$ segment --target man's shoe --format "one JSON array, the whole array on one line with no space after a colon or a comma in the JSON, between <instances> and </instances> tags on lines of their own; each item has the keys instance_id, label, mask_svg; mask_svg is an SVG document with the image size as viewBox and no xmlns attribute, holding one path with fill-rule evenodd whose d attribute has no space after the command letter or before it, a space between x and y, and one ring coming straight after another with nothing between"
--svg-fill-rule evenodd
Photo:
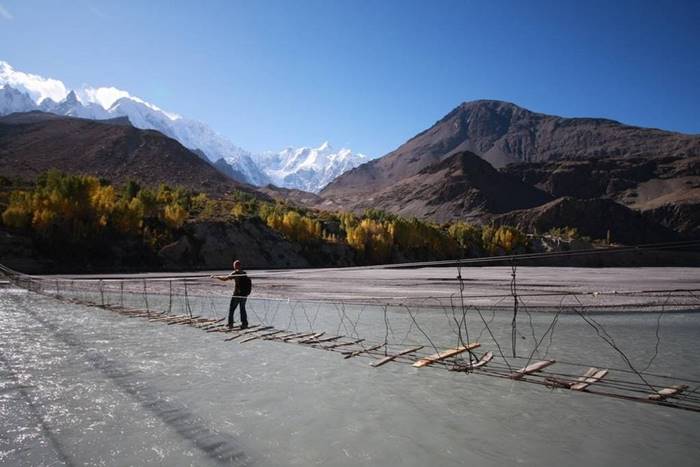
<instances>
[{"instance_id":1,"label":"man's shoe","mask_svg":"<svg viewBox=\"0 0 700 467\"><path fill-rule=\"evenodd\" d=\"M246 329L248 328L248 324L242 324L240 329L242 329L240 330Z\"/></svg>"}]
</instances>

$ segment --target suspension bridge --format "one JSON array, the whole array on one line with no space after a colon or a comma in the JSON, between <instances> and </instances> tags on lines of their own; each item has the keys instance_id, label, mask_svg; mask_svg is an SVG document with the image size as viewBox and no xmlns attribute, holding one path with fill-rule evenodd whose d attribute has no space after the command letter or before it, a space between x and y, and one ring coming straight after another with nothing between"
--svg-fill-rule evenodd
<instances>
[{"instance_id":1,"label":"suspension bridge","mask_svg":"<svg viewBox=\"0 0 700 467\"><path fill-rule=\"evenodd\" d=\"M459 372L472 377L485 376L538 385L547 389L602 396L700 413L700 378L668 374L664 371L650 371L659 352L663 317L670 313L700 311L700 289L692 285L660 288L591 290L561 287L534 287L525 280L528 273L518 266L532 259L589 254L610 254L637 249L695 248L700 242L673 243L599 250L431 262L378 266L313 270L248 272L258 289L274 292L264 296L251 296L247 304L252 325L247 329L226 327L225 318L230 289L202 274L148 277L65 277L31 276L0 265L0 269L14 286L91 310L107 310L129 319L139 319L152 326L185 326L220 338L234 346L263 341L302 346L337 353L344 359L365 359L374 369L389 364L410 365L418 371L442 370ZM629 345L621 345L620 325L613 333L600 317L625 311L642 312L655 323L655 340L643 342L649 352L644 361L630 356ZM556 355L555 337L563 316L576 318L588 330L600 352L609 355L603 363L585 363L576 358L578 342L568 339L566 355ZM392 283L392 290L405 290L407 295L387 294L377 296L352 293L355 288L347 273L365 274L372 270L383 270ZM499 270L502 285L491 293L468 293L469 267L475 264L484 265L507 264ZM321 279L312 298L286 297L282 283L313 276ZM327 296L328 283L348 281L345 297ZM432 277L420 272L436 267L451 274ZM509 328L496 325L496 317L507 317ZM424 295L427 286L434 293ZM382 289L381 284L367 290Z\"/></svg>"}]
</instances>

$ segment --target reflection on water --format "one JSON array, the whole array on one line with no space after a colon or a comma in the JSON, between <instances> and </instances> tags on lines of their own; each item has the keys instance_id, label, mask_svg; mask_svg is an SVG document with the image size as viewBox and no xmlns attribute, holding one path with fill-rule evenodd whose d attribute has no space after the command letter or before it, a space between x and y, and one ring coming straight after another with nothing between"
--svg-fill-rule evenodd
<instances>
[{"instance_id":1,"label":"reflection on water","mask_svg":"<svg viewBox=\"0 0 700 467\"><path fill-rule=\"evenodd\" d=\"M0 302L0 464L50 465L151 464L181 465L240 464L277 465L499 465L519 463L527 465L619 465L694 465L700 453L694 434L700 425L700 414L556 390L494 378L392 364L376 369L369 367L367 358L344 360L337 354L288 344L255 341L241 345L188 327L158 325L83 306L62 304L48 298L10 289L1 289ZM663 316L659 352L648 370L700 380L700 359L693 350L700 331L700 315L672 314ZM625 363L575 316L561 316L551 343L547 342L548 357L621 368ZM291 304L254 303L250 306L260 317L293 328L313 319L316 328L338 326L338 312L363 316L355 330L359 335L384 338L383 316L375 308L339 309L328 305L297 311L292 323ZM634 314L596 316L632 361L644 367L654 354L657 316ZM415 322L441 345L454 345L454 337L445 331L448 318L442 310L420 310ZM531 329L540 335L553 316L534 313L519 322L519 351L527 353L531 347ZM387 310L393 341L408 344L421 338L398 308ZM487 314L498 340L510 342L510 316ZM487 341L476 317L470 317L469 329ZM208 313L223 315L222 304L214 303Z\"/></svg>"}]
</instances>

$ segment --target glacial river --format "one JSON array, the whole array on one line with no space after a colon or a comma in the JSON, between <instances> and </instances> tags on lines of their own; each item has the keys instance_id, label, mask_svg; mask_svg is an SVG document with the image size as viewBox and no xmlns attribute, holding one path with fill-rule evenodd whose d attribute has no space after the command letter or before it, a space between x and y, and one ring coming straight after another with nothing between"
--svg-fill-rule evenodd
<instances>
[{"instance_id":1,"label":"glacial river","mask_svg":"<svg viewBox=\"0 0 700 467\"><path fill-rule=\"evenodd\" d=\"M391 363L375 370L366 358L343 359L338 353L269 341L240 344L224 341L223 336L183 326L168 326L125 317L106 310L65 303L17 289L0 287L0 465L252 465L405 466L600 465L698 465L700 414L489 377ZM676 313L662 316L659 349L648 371L700 380L700 314ZM623 367L618 355L602 345L600 339L576 315L562 315L548 353L557 358ZM658 317L647 314L596 315L636 365L649 361L655 348ZM509 336L510 315L495 316L491 325L499 337ZM535 326L546 326L552 315L533 315ZM430 312L437 321L441 312L426 310L423 316L430 323Z\"/></svg>"}]
</instances>

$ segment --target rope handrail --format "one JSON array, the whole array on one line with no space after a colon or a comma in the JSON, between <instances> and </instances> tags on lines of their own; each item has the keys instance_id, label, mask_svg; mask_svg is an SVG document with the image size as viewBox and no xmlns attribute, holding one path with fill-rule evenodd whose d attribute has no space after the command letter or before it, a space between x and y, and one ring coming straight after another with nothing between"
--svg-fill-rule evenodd
<instances>
[{"instance_id":1,"label":"rope handrail","mask_svg":"<svg viewBox=\"0 0 700 467\"><path fill-rule=\"evenodd\" d=\"M610 246L606 247L564 251L516 254L469 258L460 258L444 260L398 263L391 263L375 265L328 268L304 268L289 270L268 270L264 272L247 272L251 278L260 278L290 275L300 275L312 273L346 272L391 269L407 269L411 268L461 266L485 263L506 263L511 264L515 261L520 262L530 260L620 253L637 251L674 249L700 246L700 239L680 241L642 244L623 246ZM93 281L105 280L122 281L142 281L143 277L115 277L111 275L94 275L90 278L78 278L74 280ZM209 274L189 274L177 276L153 277L148 279L152 281L165 281L175 279L197 280L203 278L209 278ZM14 274L23 274L1 265L0 270ZM146 274L150 273L136 273L132 275Z\"/></svg>"}]
</instances>

